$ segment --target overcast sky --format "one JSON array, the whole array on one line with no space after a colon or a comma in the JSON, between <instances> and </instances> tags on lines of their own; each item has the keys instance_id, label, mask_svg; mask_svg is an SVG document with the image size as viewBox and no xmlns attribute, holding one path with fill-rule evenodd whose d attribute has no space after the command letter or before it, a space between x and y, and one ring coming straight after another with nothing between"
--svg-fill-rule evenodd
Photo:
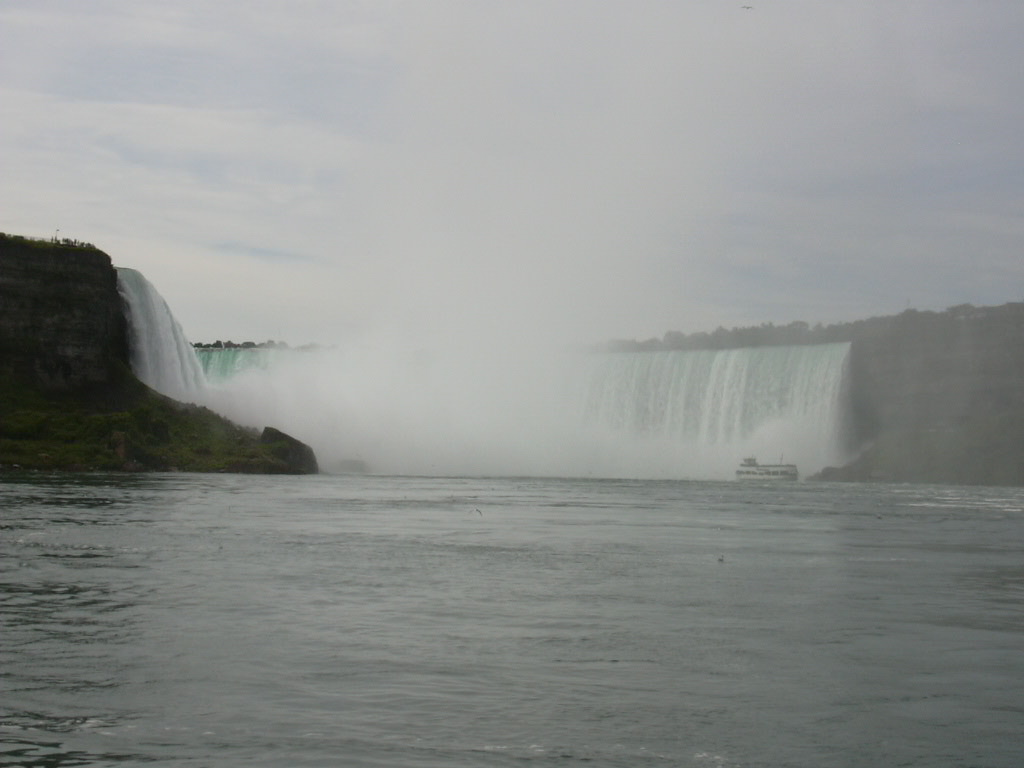
<instances>
[{"instance_id":1,"label":"overcast sky","mask_svg":"<svg viewBox=\"0 0 1024 768\"><path fill-rule=\"evenodd\" d=\"M699 1L499 0L413 2L129 0L4 0L0 5L0 231L46 237L54 233L93 242L119 265L139 269L160 289L192 340L336 342L379 332L426 339L597 341L793 320L824 323L965 303L988 305L1024 299L1024 4L1014 0Z\"/></svg>"}]
</instances>

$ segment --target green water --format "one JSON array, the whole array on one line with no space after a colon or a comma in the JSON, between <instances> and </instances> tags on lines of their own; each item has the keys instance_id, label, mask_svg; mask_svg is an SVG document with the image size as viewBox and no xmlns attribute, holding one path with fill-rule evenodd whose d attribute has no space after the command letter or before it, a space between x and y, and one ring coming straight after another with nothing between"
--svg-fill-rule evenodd
<instances>
[{"instance_id":1,"label":"green water","mask_svg":"<svg viewBox=\"0 0 1024 768\"><path fill-rule=\"evenodd\" d=\"M598 480L382 477L259 477L223 475L5 475L0 475L0 671L0 765L433 766L591 765L596 766L1019 766L1024 660L1024 491L1014 489Z\"/></svg>"}]
</instances>

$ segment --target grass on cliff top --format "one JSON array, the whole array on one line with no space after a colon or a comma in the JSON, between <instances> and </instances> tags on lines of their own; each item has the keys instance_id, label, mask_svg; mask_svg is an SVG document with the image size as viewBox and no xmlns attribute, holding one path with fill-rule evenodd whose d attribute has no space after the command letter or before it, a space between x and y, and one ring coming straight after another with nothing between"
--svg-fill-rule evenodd
<instances>
[{"instance_id":1,"label":"grass on cliff top","mask_svg":"<svg viewBox=\"0 0 1024 768\"><path fill-rule=\"evenodd\" d=\"M44 393L11 377L0 377L0 467L72 471L169 470L208 472L289 472L289 467L271 453L271 446L260 443L258 431L241 427L203 407L180 403L151 391L128 374L115 386L100 391L56 394Z\"/></svg>"},{"instance_id":2,"label":"grass on cliff top","mask_svg":"<svg viewBox=\"0 0 1024 768\"><path fill-rule=\"evenodd\" d=\"M37 238L0 232L0 245L6 244L15 245L40 250L50 251L57 248L96 251L100 250L91 243L69 238Z\"/></svg>"}]
</instances>

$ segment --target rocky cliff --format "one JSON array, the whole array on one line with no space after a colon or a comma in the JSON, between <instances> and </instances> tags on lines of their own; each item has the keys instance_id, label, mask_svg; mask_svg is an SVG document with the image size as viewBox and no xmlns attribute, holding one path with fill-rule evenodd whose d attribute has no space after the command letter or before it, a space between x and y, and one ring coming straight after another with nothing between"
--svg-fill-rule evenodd
<instances>
[{"instance_id":1,"label":"rocky cliff","mask_svg":"<svg viewBox=\"0 0 1024 768\"><path fill-rule=\"evenodd\" d=\"M70 241L56 243L0 234L0 469L121 470L177 470L307 474L318 471L311 448L273 429L261 442L259 433L231 423L205 408L176 402L147 388L130 371L125 312L110 257L91 246Z\"/></svg>"},{"instance_id":2,"label":"rocky cliff","mask_svg":"<svg viewBox=\"0 0 1024 768\"><path fill-rule=\"evenodd\" d=\"M47 391L66 391L88 386L105 386L128 361L126 324L117 285L117 278L108 255L93 247L74 243L56 243L0 234L0 364L2 372L30 379Z\"/></svg>"},{"instance_id":3,"label":"rocky cliff","mask_svg":"<svg viewBox=\"0 0 1024 768\"><path fill-rule=\"evenodd\" d=\"M893 316L849 325L850 355L851 441L865 450L851 465L822 473L828 479L880 479L900 481L1006 485L1024 485L1024 304L1017 303L994 307L978 308L965 305L941 313L909 311Z\"/></svg>"}]
</instances>

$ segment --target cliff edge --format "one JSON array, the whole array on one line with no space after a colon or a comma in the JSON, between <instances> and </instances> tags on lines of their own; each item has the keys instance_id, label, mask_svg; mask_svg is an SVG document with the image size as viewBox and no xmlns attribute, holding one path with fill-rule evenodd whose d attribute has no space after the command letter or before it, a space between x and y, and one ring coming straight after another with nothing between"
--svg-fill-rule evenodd
<instances>
[{"instance_id":1,"label":"cliff edge","mask_svg":"<svg viewBox=\"0 0 1024 768\"><path fill-rule=\"evenodd\" d=\"M109 256L91 245L33 240L26 238L0 234L0 374L17 377L49 392L108 386L128 362L128 344L125 318L117 288L117 277Z\"/></svg>"},{"instance_id":2,"label":"cliff edge","mask_svg":"<svg viewBox=\"0 0 1024 768\"><path fill-rule=\"evenodd\" d=\"M819 479L861 481L872 480L987 485L1024 485L1024 304L1016 303L995 307L958 306L941 313L909 310L899 315L852 324L850 362L851 442L863 448L856 460L843 467L825 469Z\"/></svg>"},{"instance_id":3,"label":"cliff edge","mask_svg":"<svg viewBox=\"0 0 1024 768\"><path fill-rule=\"evenodd\" d=\"M318 471L311 448L275 430L275 440L261 440L259 432L236 425L203 407L177 402L146 387L130 371L126 316L110 256L90 245L73 241L43 241L0 233L0 469L139 471L167 470L305 474Z\"/></svg>"}]
</instances>

